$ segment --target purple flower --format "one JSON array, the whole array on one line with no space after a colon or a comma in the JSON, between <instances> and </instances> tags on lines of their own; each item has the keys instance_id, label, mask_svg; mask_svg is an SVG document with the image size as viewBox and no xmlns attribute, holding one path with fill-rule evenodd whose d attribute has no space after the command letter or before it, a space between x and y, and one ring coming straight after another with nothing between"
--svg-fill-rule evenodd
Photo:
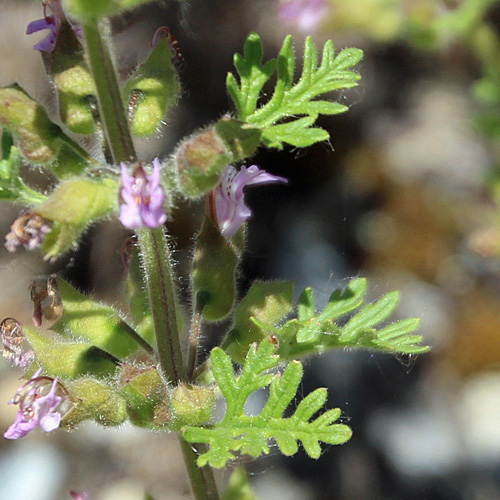
<instances>
[{"instance_id":1,"label":"purple flower","mask_svg":"<svg viewBox=\"0 0 500 500\"><path fill-rule=\"evenodd\" d=\"M46 221L40 216L32 212L26 211L22 211L18 217L11 226L10 231L6 236L5 247L10 252L14 252L18 246L22 246L28 250L33 250L39 247L42 243L45 236L50 229L50 227Z\"/></svg>"},{"instance_id":2,"label":"purple flower","mask_svg":"<svg viewBox=\"0 0 500 500\"><path fill-rule=\"evenodd\" d=\"M22 386L18 390L13 398L8 404L19 404L19 410L16 416L15 421L7 430L4 434L5 439L18 439L23 437L35 428L40 427L46 432L50 432L59 427L61 419L61 413L55 410L59 407L63 399L62 397L57 395L58 378L53 379L46 377L40 377L41 368L34 373L31 379Z\"/></svg>"},{"instance_id":3,"label":"purple flower","mask_svg":"<svg viewBox=\"0 0 500 500\"><path fill-rule=\"evenodd\" d=\"M225 170L222 176L219 184L215 190L215 201L217 218L219 227L222 234L227 240L231 239L243 223L251 216L251 212L244 202L244 197L243 188L248 185L257 184L263 184L277 182L288 182L287 179L269 174L255 165L248 167L244 166L238 171L229 164Z\"/></svg>"},{"instance_id":4,"label":"purple flower","mask_svg":"<svg viewBox=\"0 0 500 500\"><path fill-rule=\"evenodd\" d=\"M166 221L167 217L163 208L164 197L165 197L160 181L160 166L159 159L155 158L153 162L153 170L152 174L148 176L142 166L140 165L135 169L132 175L129 175L125 164L121 162L121 168L122 188L120 193L122 201L119 219L126 228L133 229L138 229L146 227L152 228L156 228L160 226Z\"/></svg>"},{"instance_id":5,"label":"purple flower","mask_svg":"<svg viewBox=\"0 0 500 500\"><path fill-rule=\"evenodd\" d=\"M278 17L282 22L288 26L293 26L303 33L308 34L315 31L318 27L328 10L328 6L326 0L278 0Z\"/></svg>"},{"instance_id":6,"label":"purple flower","mask_svg":"<svg viewBox=\"0 0 500 500\"><path fill-rule=\"evenodd\" d=\"M89 496L88 497L88 493L85 492L79 493L75 491L70 491L70 495L73 500L88 500Z\"/></svg>"},{"instance_id":7,"label":"purple flower","mask_svg":"<svg viewBox=\"0 0 500 500\"><path fill-rule=\"evenodd\" d=\"M34 358L34 353L25 336L21 325L18 321L12 318L5 318L0 324L0 334L2 346L2 355L16 366L21 368L25 368L33 362Z\"/></svg>"},{"instance_id":8,"label":"purple flower","mask_svg":"<svg viewBox=\"0 0 500 500\"><path fill-rule=\"evenodd\" d=\"M43 2L44 12L44 17L30 23L27 27L26 34L29 35L36 32L48 29L49 31L48 35L38 43L32 47L37 50L50 53L54 50L62 24L66 19L60 0L46 0ZM82 31L80 27L70 22L71 26L78 38L82 38ZM52 11L52 15L47 15L47 6Z\"/></svg>"}]
</instances>

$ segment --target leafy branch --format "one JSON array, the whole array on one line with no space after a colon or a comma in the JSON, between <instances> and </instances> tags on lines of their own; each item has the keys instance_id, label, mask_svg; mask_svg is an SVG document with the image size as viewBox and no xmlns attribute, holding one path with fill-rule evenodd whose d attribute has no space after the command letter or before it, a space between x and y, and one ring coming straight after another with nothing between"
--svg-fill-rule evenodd
<instances>
[{"instance_id":1,"label":"leafy branch","mask_svg":"<svg viewBox=\"0 0 500 500\"><path fill-rule=\"evenodd\" d=\"M332 348L346 347L374 349L393 353L414 354L427 352L430 348L421 344L422 336L412 334L419 326L419 319L411 318L397 321L379 329L375 328L390 316L400 302L400 294L396 291L390 292L371 304L364 305L364 300L367 290L367 279L358 278L351 281L345 290L337 290L332 293L327 304L321 313L316 314L313 294L310 288L304 290L299 299L298 318L289 321L279 328L269 325L256 318L251 319L264 333L275 335L279 342L278 353L282 359L292 359L298 356L310 355ZM343 325L337 320L361 307L363 307Z\"/></svg>"},{"instance_id":2,"label":"leafy branch","mask_svg":"<svg viewBox=\"0 0 500 500\"><path fill-rule=\"evenodd\" d=\"M281 360L275 353L277 347L267 339L258 344L254 343L250 347L241 374L236 376L229 356L221 348L215 348L211 354L213 375L226 401L226 412L224 418L212 428L190 427L183 428L183 436L188 442L209 444L209 451L200 455L197 463L201 467L208 463L214 467L221 468L230 460L234 459L236 451L255 457L269 453L269 440L274 439L280 450L286 457L297 453L299 440L310 458L318 458L321 453L320 442L331 444L344 444L351 436L351 430L347 425L333 423L340 417L340 409L328 410L310 422L310 420L325 404L328 392L323 388L316 389L301 401L292 416L283 419L283 414L295 396L303 375L302 364L298 361L291 362L282 373L269 373ZM258 416L249 416L245 414L244 407L246 400L253 392L269 385L269 394L268 401Z\"/></svg>"},{"instance_id":3,"label":"leafy branch","mask_svg":"<svg viewBox=\"0 0 500 500\"><path fill-rule=\"evenodd\" d=\"M283 142L299 147L306 147L329 138L328 132L321 128L312 126L320 114L331 115L347 111L348 107L339 103L325 100L315 100L318 96L335 90L354 87L361 76L349 70L362 59L363 54L360 49L353 48L343 49L336 57L333 44L329 39L324 46L319 67L317 50L311 37L306 38L304 49L303 69L299 80L294 86L295 58L291 35L285 38L277 60L272 59L262 65L263 52L260 37L254 32L248 36L244 49L244 55L235 54L234 63L239 76L239 85L233 73L228 74L226 82L227 88L236 106L239 119L263 128L262 140L269 147L281 148ZM277 82L271 99L264 105L257 109L258 102L264 85L277 70Z\"/></svg>"}]
</instances>

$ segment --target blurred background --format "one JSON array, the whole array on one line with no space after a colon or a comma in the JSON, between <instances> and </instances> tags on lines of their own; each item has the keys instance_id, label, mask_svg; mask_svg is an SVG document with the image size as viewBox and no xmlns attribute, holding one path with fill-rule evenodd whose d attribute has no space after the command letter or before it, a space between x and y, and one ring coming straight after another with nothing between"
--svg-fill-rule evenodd
<instances>
[{"instance_id":1,"label":"blurred background","mask_svg":"<svg viewBox=\"0 0 500 500\"><path fill-rule=\"evenodd\" d=\"M154 3L112 21L119 71L126 77L147 53L155 30L165 24L178 39L183 58L179 67L183 88L182 100L168 118L162 134L136 143L142 159L168 156L180 138L217 119L231 107L224 85L234 52L241 51L248 32L257 31L262 37L267 58L275 56L286 33L293 33L298 56L306 34L312 34L319 47L330 37L338 50L351 45L365 50L359 87L330 97L352 107L347 114L322 119L319 124L330 131L331 141L304 150L262 151L251 161L268 171L291 179L287 186L267 186L248 190L247 199L253 213L240 284L243 292L253 279L295 279L297 292L312 285L320 308L333 290L357 276L368 276L373 299L394 288L401 291L400 317L421 317L420 331L433 352L417 357L398 357L367 352L332 352L307 360L303 395L320 386L329 387L329 407L340 407L354 432L353 440L341 447L327 447L317 462L301 454L285 459L274 448L269 456L247 463L258 498L265 500L494 500L500 499L500 221L498 208L500 143L500 2L486 0L293 0L289 3L269 0L168 0ZM91 500L140 500L145 486L157 500L190 498L182 460L175 438L126 426L108 431L88 423L71 434L35 432L17 443L0 439L0 498L20 500L68 500L70 489L89 492ZM0 316L30 323L32 311L27 289L32 280L57 271L87 292L116 305L123 304L124 276L119 253L126 232L113 220L91 228L78 251L49 266L37 253L0 251ZM27 23L42 16L41 3L29 0L0 1L0 86L17 83L46 106L57 121L55 100L39 55L32 47L43 35L24 36ZM169 227L174 237L181 269L185 272L194 235L200 224L203 206L181 202ZM15 409L6 405L19 385L19 373L0 358L0 428L3 432L14 419ZM17 207L1 204L0 230L3 238L18 212ZM206 332L206 345L213 345L221 333L216 327ZM43 172L27 172L32 183L44 186ZM188 284L184 273L179 279L186 293Z\"/></svg>"}]
</instances>

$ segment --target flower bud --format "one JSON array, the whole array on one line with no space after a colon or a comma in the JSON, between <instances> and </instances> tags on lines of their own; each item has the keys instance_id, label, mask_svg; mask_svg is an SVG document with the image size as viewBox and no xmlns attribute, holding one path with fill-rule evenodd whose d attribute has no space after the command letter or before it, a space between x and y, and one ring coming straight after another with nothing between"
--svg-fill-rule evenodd
<instances>
[{"instance_id":1,"label":"flower bud","mask_svg":"<svg viewBox=\"0 0 500 500\"><path fill-rule=\"evenodd\" d=\"M175 421L175 426L179 428L186 425L199 425L206 422L211 419L214 407L215 398L214 391L207 387L202 387L185 384L181 384L173 390L171 404L174 411Z\"/></svg>"},{"instance_id":2,"label":"flower bud","mask_svg":"<svg viewBox=\"0 0 500 500\"><path fill-rule=\"evenodd\" d=\"M166 398L166 389L164 383L155 367L138 367L128 363L122 365L120 377L120 395L125 398L127 405L127 412L131 422L137 426L142 427L157 428L154 423L156 406Z\"/></svg>"},{"instance_id":3,"label":"flower bud","mask_svg":"<svg viewBox=\"0 0 500 500\"><path fill-rule=\"evenodd\" d=\"M102 425L107 426L114 426L119 425L125 421L127 417L126 406L125 400L113 389L106 384L95 379L86 377L66 383L67 389L73 401L73 405L63 418L61 423L61 427L72 428L84 420L93 420Z\"/></svg>"},{"instance_id":4,"label":"flower bud","mask_svg":"<svg viewBox=\"0 0 500 500\"><path fill-rule=\"evenodd\" d=\"M193 264L192 280L194 294L197 299L198 305L202 307L202 315L205 320L212 321L220 321L231 312L235 298L235 291L236 271L239 258L233 247L222 235L216 224L207 217L204 222L202 229L196 240Z\"/></svg>"},{"instance_id":5,"label":"flower bud","mask_svg":"<svg viewBox=\"0 0 500 500\"><path fill-rule=\"evenodd\" d=\"M233 326L223 344L226 351L236 362L243 364L246 355L250 344L261 341L266 335L251 319L254 318L270 325L274 326L293 310L293 282L289 281L279 282L254 282L247 294L235 310Z\"/></svg>"}]
</instances>

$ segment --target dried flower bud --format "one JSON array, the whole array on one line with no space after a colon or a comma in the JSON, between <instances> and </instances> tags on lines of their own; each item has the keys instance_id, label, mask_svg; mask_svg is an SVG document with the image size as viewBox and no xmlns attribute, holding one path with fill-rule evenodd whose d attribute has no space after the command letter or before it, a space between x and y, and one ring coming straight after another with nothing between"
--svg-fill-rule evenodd
<instances>
[{"instance_id":1,"label":"dried flower bud","mask_svg":"<svg viewBox=\"0 0 500 500\"><path fill-rule=\"evenodd\" d=\"M57 280L56 276L51 276L45 281L41 282L33 281L29 288L31 300L32 300L34 305L33 320L35 326L41 326L43 318L48 321L58 320L61 316L63 311L62 301L59 293Z\"/></svg>"},{"instance_id":2,"label":"dried flower bud","mask_svg":"<svg viewBox=\"0 0 500 500\"><path fill-rule=\"evenodd\" d=\"M21 324L13 318L5 318L0 324L0 334L3 348L2 353L3 356L17 367L24 368L28 367L34 361L34 353L24 334Z\"/></svg>"},{"instance_id":3,"label":"dried flower bud","mask_svg":"<svg viewBox=\"0 0 500 500\"><path fill-rule=\"evenodd\" d=\"M39 215L33 212L27 211L22 211L18 217L11 226L10 231L6 236L5 247L10 252L14 252L18 246L22 246L27 250L33 250L40 247L46 234L49 232L50 228L49 224Z\"/></svg>"}]
</instances>

